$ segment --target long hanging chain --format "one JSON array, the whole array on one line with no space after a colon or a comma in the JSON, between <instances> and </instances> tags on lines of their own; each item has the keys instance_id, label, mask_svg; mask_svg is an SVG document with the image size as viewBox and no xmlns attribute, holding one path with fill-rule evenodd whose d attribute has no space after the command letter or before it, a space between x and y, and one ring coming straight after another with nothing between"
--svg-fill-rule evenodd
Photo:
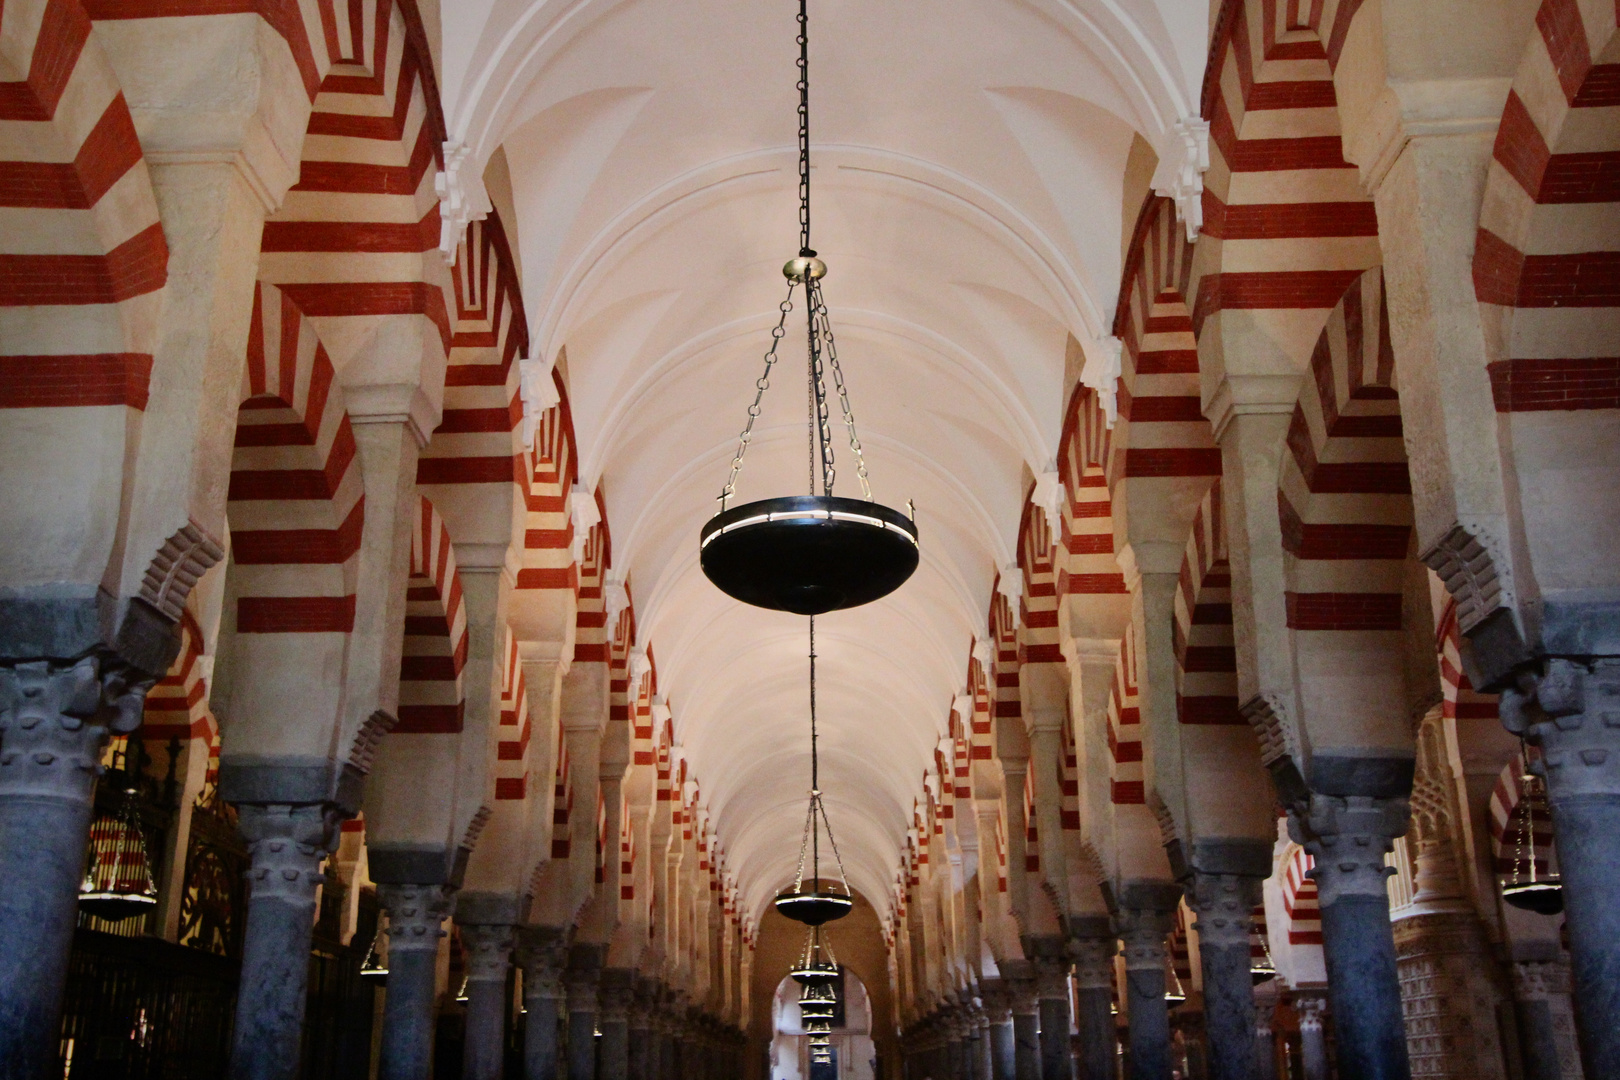
<instances>
[{"instance_id":1,"label":"long hanging chain","mask_svg":"<svg viewBox=\"0 0 1620 1080\"><path fill-rule=\"evenodd\" d=\"M785 334L785 320L793 308L792 299L797 283L789 281L787 297L779 304L779 319L771 334L771 344L764 357L764 372L756 381L756 395L747 411L747 420L739 436L739 441L731 466L729 477L718 498L721 513L726 509L726 503L733 494L744 456L750 443L755 422L760 414L763 395L769 389L771 372L777 359L778 346Z\"/></svg>"}]
</instances>

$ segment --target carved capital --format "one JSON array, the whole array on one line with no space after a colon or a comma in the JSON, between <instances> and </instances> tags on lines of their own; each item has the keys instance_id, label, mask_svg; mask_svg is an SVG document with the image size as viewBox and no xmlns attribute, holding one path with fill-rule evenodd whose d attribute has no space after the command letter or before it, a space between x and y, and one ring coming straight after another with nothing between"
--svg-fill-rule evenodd
<instances>
[{"instance_id":1,"label":"carved capital","mask_svg":"<svg viewBox=\"0 0 1620 1080\"><path fill-rule=\"evenodd\" d=\"M101 769L100 758L110 734L129 734L140 726L146 694L156 677L124 663L105 650L70 661L37 660L0 665L0 795L63 799L88 804Z\"/></svg>"},{"instance_id":2,"label":"carved capital","mask_svg":"<svg viewBox=\"0 0 1620 1080\"><path fill-rule=\"evenodd\" d=\"M494 924L466 924L459 927L468 980L472 982L504 982L509 966L515 938L515 929L512 925Z\"/></svg>"},{"instance_id":3,"label":"carved capital","mask_svg":"<svg viewBox=\"0 0 1620 1080\"><path fill-rule=\"evenodd\" d=\"M437 951L439 939L445 936L443 921L450 914L453 904L453 895L449 887L444 885L384 884L378 886L379 901L388 915L388 928L390 957L401 951Z\"/></svg>"},{"instance_id":4,"label":"carved capital","mask_svg":"<svg viewBox=\"0 0 1620 1080\"><path fill-rule=\"evenodd\" d=\"M1289 835L1312 855L1316 864L1308 874L1317 884L1321 906L1329 906L1345 895L1387 897L1385 879L1396 871L1385 865L1384 857L1392 848L1394 839L1405 834L1411 813L1407 798L1382 799L1365 796L1328 796L1312 793L1308 799L1289 810Z\"/></svg>"},{"instance_id":5,"label":"carved capital","mask_svg":"<svg viewBox=\"0 0 1620 1080\"><path fill-rule=\"evenodd\" d=\"M567 940L565 934L544 927L524 928L520 936L518 957L523 969L524 999L561 999L564 995L563 975L567 958Z\"/></svg>"},{"instance_id":6,"label":"carved capital","mask_svg":"<svg viewBox=\"0 0 1620 1080\"><path fill-rule=\"evenodd\" d=\"M1116 917L1116 927L1123 946L1122 950L1128 971L1143 970L1163 971L1165 964L1165 939L1174 922L1174 911L1160 908L1121 908Z\"/></svg>"},{"instance_id":7,"label":"carved capital","mask_svg":"<svg viewBox=\"0 0 1620 1080\"><path fill-rule=\"evenodd\" d=\"M1197 915L1196 926L1201 944L1216 946L1248 946L1251 930L1253 908L1259 903L1263 884L1262 879L1240 874L1197 872L1188 891L1189 905Z\"/></svg>"},{"instance_id":8,"label":"carved capital","mask_svg":"<svg viewBox=\"0 0 1620 1080\"><path fill-rule=\"evenodd\" d=\"M1112 937L1072 937L1068 944L1069 954L1073 962L1076 989L1110 989L1114 986L1115 972L1114 958L1118 948L1116 939Z\"/></svg>"},{"instance_id":9,"label":"carved capital","mask_svg":"<svg viewBox=\"0 0 1620 1080\"><path fill-rule=\"evenodd\" d=\"M1323 1027L1323 1023L1328 1003L1325 996L1317 994L1302 994L1296 996L1294 1006L1298 1014L1301 1032L1313 1031L1320 1033Z\"/></svg>"},{"instance_id":10,"label":"carved capital","mask_svg":"<svg viewBox=\"0 0 1620 1080\"><path fill-rule=\"evenodd\" d=\"M336 846L343 814L332 804L274 805L243 805L238 807L238 829L247 843L251 861L248 876L251 902L271 898L313 907L318 886L326 880L321 871L321 863Z\"/></svg>"},{"instance_id":11,"label":"carved capital","mask_svg":"<svg viewBox=\"0 0 1620 1080\"><path fill-rule=\"evenodd\" d=\"M1504 726L1542 748L1541 760L1530 764L1532 771L1545 778L1551 800L1591 794L1620 795L1620 658L1602 657L1585 663L1554 657L1522 669L1516 674L1515 685L1503 690L1498 707Z\"/></svg>"},{"instance_id":12,"label":"carved capital","mask_svg":"<svg viewBox=\"0 0 1620 1080\"><path fill-rule=\"evenodd\" d=\"M633 979L628 972L605 972L597 990L597 1012L599 1023L628 1023L635 996Z\"/></svg>"},{"instance_id":13,"label":"carved capital","mask_svg":"<svg viewBox=\"0 0 1620 1080\"><path fill-rule=\"evenodd\" d=\"M1547 961L1527 961L1515 962L1512 966L1514 997L1521 1001L1545 1000L1551 997L1570 995L1571 989L1571 972L1567 962L1560 960Z\"/></svg>"}]
</instances>

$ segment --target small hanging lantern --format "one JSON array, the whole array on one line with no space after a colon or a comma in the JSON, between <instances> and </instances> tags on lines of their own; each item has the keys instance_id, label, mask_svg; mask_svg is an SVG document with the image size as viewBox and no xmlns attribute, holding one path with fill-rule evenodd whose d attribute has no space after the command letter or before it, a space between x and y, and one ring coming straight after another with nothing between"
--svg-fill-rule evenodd
<instances>
[{"instance_id":1,"label":"small hanging lantern","mask_svg":"<svg viewBox=\"0 0 1620 1080\"><path fill-rule=\"evenodd\" d=\"M462 981L454 999L456 1002L466 1004L470 999L468 989L470 980L468 975L464 975Z\"/></svg>"},{"instance_id":2,"label":"small hanging lantern","mask_svg":"<svg viewBox=\"0 0 1620 1080\"><path fill-rule=\"evenodd\" d=\"M1531 759L1529 750L1521 744L1520 760L1523 764L1519 777L1518 798L1509 826L1515 836L1515 856L1512 878L1501 882L1503 901L1514 907L1544 915L1554 915L1563 911L1561 875L1541 870L1538 864L1551 865L1552 846L1547 844L1545 861L1536 834L1538 816L1550 822L1550 812L1547 806L1545 785Z\"/></svg>"},{"instance_id":3,"label":"small hanging lantern","mask_svg":"<svg viewBox=\"0 0 1620 1080\"><path fill-rule=\"evenodd\" d=\"M385 941L384 930L379 927L368 950L359 973L361 978L376 983L385 982L388 976L388 968L383 947Z\"/></svg>"},{"instance_id":4,"label":"small hanging lantern","mask_svg":"<svg viewBox=\"0 0 1620 1080\"><path fill-rule=\"evenodd\" d=\"M811 752L811 788L795 883L792 889L778 895L773 902L778 911L788 918L816 927L845 916L853 908L853 898L825 809L820 791L816 702L816 664L814 615L809 620L809 680ZM838 870L840 890L831 882L822 882L819 871L819 839L824 827ZM805 873L807 854L810 861L810 877L807 884ZM814 939L819 949L819 935Z\"/></svg>"},{"instance_id":5,"label":"small hanging lantern","mask_svg":"<svg viewBox=\"0 0 1620 1080\"><path fill-rule=\"evenodd\" d=\"M888 595L910 577L920 561L915 517L875 503L820 283L828 269L811 246L810 201L808 25L806 0L800 0L798 37L800 250L783 268L789 286L756 389L719 504L720 510L700 531L700 560L704 573L727 595L760 607L809 615L862 605ZM810 447L810 494L773 498L728 508L771 375L797 287L805 290L807 333ZM860 499L835 497L830 398L836 395L864 497Z\"/></svg>"},{"instance_id":6,"label":"small hanging lantern","mask_svg":"<svg viewBox=\"0 0 1620 1080\"><path fill-rule=\"evenodd\" d=\"M1256 986L1275 977L1278 973L1269 950L1268 935L1262 926L1251 933L1251 962L1250 971L1252 983ZM1255 947L1256 939L1258 943L1259 952L1256 956Z\"/></svg>"},{"instance_id":7,"label":"small hanging lantern","mask_svg":"<svg viewBox=\"0 0 1620 1080\"><path fill-rule=\"evenodd\" d=\"M87 914L110 921L122 921L152 911L158 901L158 891L151 869L152 865L140 819L137 790L134 776L121 768L107 773L104 782L121 784L123 788L114 813L97 817L91 827L86 876L80 888L79 907Z\"/></svg>"},{"instance_id":8,"label":"small hanging lantern","mask_svg":"<svg viewBox=\"0 0 1620 1080\"><path fill-rule=\"evenodd\" d=\"M825 987L830 998L832 991L832 985L838 977L839 967L829 942L823 942L821 927L813 926L807 933L805 945L798 960L790 972L791 977L802 986L806 987L806 996L812 990ZM805 1001L805 997L801 995L801 1004Z\"/></svg>"}]
</instances>

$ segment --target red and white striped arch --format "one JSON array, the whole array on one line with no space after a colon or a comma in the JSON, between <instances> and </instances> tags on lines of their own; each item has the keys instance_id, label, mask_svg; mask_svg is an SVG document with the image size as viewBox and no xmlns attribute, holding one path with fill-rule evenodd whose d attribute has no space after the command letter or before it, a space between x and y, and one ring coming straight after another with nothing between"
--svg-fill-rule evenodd
<instances>
[{"instance_id":1,"label":"red and white striped arch","mask_svg":"<svg viewBox=\"0 0 1620 1080\"><path fill-rule=\"evenodd\" d=\"M518 638L508 630L502 654L499 731L495 776L494 796L497 801L523 800L527 795L530 770L529 748L532 734L525 679L520 658Z\"/></svg>"},{"instance_id":2,"label":"red and white striped arch","mask_svg":"<svg viewBox=\"0 0 1620 1080\"><path fill-rule=\"evenodd\" d=\"M1222 339L1258 332L1292 357L1306 357L1326 315L1358 274L1379 261L1376 214L1354 168L1343 156L1333 72L1359 0L1226 0L1217 24L1205 78L1202 115L1209 123L1210 167L1204 178L1203 229L1182 294L1193 299L1192 326L1202 344L1209 327Z\"/></svg>"},{"instance_id":3,"label":"red and white striped arch","mask_svg":"<svg viewBox=\"0 0 1620 1080\"><path fill-rule=\"evenodd\" d=\"M1282 905L1288 920L1287 934L1290 945L1322 945L1321 913L1316 882L1310 876L1315 861L1302 847L1294 846L1283 870L1280 881Z\"/></svg>"},{"instance_id":4,"label":"red and white striped arch","mask_svg":"<svg viewBox=\"0 0 1620 1080\"><path fill-rule=\"evenodd\" d=\"M452 542L445 523L432 503L420 495L414 510L400 689L399 720L393 734L439 735L459 733L463 728L466 696L462 681L469 639L466 610Z\"/></svg>"},{"instance_id":5,"label":"red and white striped arch","mask_svg":"<svg viewBox=\"0 0 1620 1080\"><path fill-rule=\"evenodd\" d=\"M1498 130L1475 247L1473 266L1476 297L1485 306L1489 373L1498 413L1557 412L1620 408L1620 352L1614 343L1620 327L1620 248L1611 229L1620 197L1620 15L1613 4L1578 0L1542 0L1529 47L1513 81Z\"/></svg>"},{"instance_id":6,"label":"red and white striped arch","mask_svg":"<svg viewBox=\"0 0 1620 1080\"><path fill-rule=\"evenodd\" d=\"M1345 631L1398 633L1401 628L1403 577L1411 540L1412 508L1382 273L1375 269L1359 276L1332 311L1311 358L1311 379L1302 391L1290 425L1277 497L1288 581L1287 608L1289 626L1298 636Z\"/></svg>"},{"instance_id":7,"label":"red and white striped arch","mask_svg":"<svg viewBox=\"0 0 1620 1080\"><path fill-rule=\"evenodd\" d=\"M1181 568L1175 600L1175 633L1177 672L1177 712L1183 725L1247 725L1238 712L1238 689L1232 613L1231 574L1225 538L1221 485L1218 480L1207 492L1196 513Z\"/></svg>"},{"instance_id":8,"label":"red and white striped arch","mask_svg":"<svg viewBox=\"0 0 1620 1080\"><path fill-rule=\"evenodd\" d=\"M1127 627L1122 638L1110 690L1107 715L1108 723L1107 739L1109 748L1110 802L1115 805L1146 805L1146 789L1140 716L1136 650L1134 629Z\"/></svg>"},{"instance_id":9,"label":"red and white striped arch","mask_svg":"<svg viewBox=\"0 0 1620 1080\"><path fill-rule=\"evenodd\" d=\"M228 504L238 595L236 629L239 635L286 634L347 634L353 626L355 573L364 509L364 499L354 437L332 365L312 326L290 299L273 285L256 286L235 440ZM310 645L327 660L341 662L341 642Z\"/></svg>"},{"instance_id":10,"label":"red and white striped arch","mask_svg":"<svg viewBox=\"0 0 1620 1080\"><path fill-rule=\"evenodd\" d=\"M169 669L147 694L140 737L155 745L179 738L183 743L198 740L206 747L218 730L208 706L208 687L203 674L204 636L191 611L185 610L179 622L180 639L179 652Z\"/></svg>"},{"instance_id":11,"label":"red and white striped arch","mask_svg":"<svg viewBox=\"0 0 1620 1080\"><path fill-rule=\"evenodd\" d=\"M97 501L59 498L50 486L67 477L84 490L123 487L137 415L147 407L168 251L146 165L124 95L79 0L12 0L0 21L0 409L9 410L0 428L0 485L24 512L7 532L9 577L99 584L116 543L115 522L103 518Z\"/></svg>"}]
</instances>

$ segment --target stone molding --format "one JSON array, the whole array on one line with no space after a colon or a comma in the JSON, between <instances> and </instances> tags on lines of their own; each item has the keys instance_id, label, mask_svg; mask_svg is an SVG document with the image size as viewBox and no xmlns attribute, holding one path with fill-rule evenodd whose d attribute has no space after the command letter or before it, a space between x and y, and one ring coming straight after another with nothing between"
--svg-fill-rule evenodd
<instances>
[{"instance_id":1,"label":"stone molding","mask_svg":"<svg viewBox=\"0 0 1620 1080\"><path fill-rule=\"evenodd\" d=\"M1620 658L1602 657L1583 662L1553 657L1519 671L1515 685L1502 690L1499 708L1504 727L1542 748L1542 760L1531 763L1531 770L1546 779L1549 798L1555 801L1581 795L1620 795Z\"/></svg>"},{"instance_id":2,"label":"stone molding","mask_svg":"<svg viewBox=\"0 0 1620 1080\"><path fill-rule=\"evenodd\" d=\"M504 982L510 963L516 935L515 927L509 924L458 924L468 980L472 982Z\"/></svg>"},{"instance_id":3,"label":"stone molding","mask_svg":"<svg viewBox=\"0 0 1620 1080\"><path fill-rule=\"evenodd\" d=\"M1217 947L1236 946L1248 947L1252 925L1252 910L1260 901L1263 879L1246 875L1196 872L1188 889L1189 905L1197 915L1195 924L1201 947L1205 945Z\"/></svg>"},{"instance_id":4,"label":"stone molding","mask_svg":"<svg viewBox=\"0 0 1620 1080\"><path fill-rule=\"evenodd\" d=\"M1076 937L1069 940L1068 946L1074 969L1074 978L1077 989L1112 989L1115 981L1115 971L1114 958L1118 949L1118 944L1114 936L1104 937Z\"/></svg>"},{"instance_id":5,"label":"stone molding","mask_svg":"<svg viewBox=\"0 0 1620 1080\"><path fill-rule=\"evenodd\" d=\"M282 804L238 806L238 829L246 842L251 861L248 873L250 904L270 898L314 908L318 888L326 879L320 868L324 859L336 846L343 814L329 804L290 805Z\"/></svg>"},{"instance_id":6,"label":"stone molding","mask_svg":"<svg viewBox=\"0 0 1620 1080\"><path fill-rule=\"evenodd\" d=\"M381 905L388 915L389 954L395 951L437 951L439 939L447 935L441 924L451 913L453 906L453 893L449 886L438 884L378 884L378 893Z\"/></svg>"},{"instance_id":7,"label":"stone molding","mask_svg":"<svg viewBox=\"0 0 1620 1080\"><path fill-rule=\"evenodd\" d=\"M1405 835L1410 817L1409 801L1404 798L1375 798L1367 796L1329 796L1314 793L1289 810L1288 827L1290 837L1314 857L1315 866L1307 875L1317 883L1320 906L1326 907L1347 896L1387 898L1386 878L1396 871L1385 865L1384 856L1392 849L1394 839Z\"/></svg>"},{"instance_id":8,"label":"stone molding","mask_svg":"<svg viewBox=\"0 0 1620 1080\"><path fill-rule=\"evenodd\" d=\"M88 805L101 769L100 758L110 734L130 734L141 725L146 695L157 677L124 663L108 650L101 650L69 662L38 660L0 665L0 796L63 799Z\"/></svg>"}]
</instances>

